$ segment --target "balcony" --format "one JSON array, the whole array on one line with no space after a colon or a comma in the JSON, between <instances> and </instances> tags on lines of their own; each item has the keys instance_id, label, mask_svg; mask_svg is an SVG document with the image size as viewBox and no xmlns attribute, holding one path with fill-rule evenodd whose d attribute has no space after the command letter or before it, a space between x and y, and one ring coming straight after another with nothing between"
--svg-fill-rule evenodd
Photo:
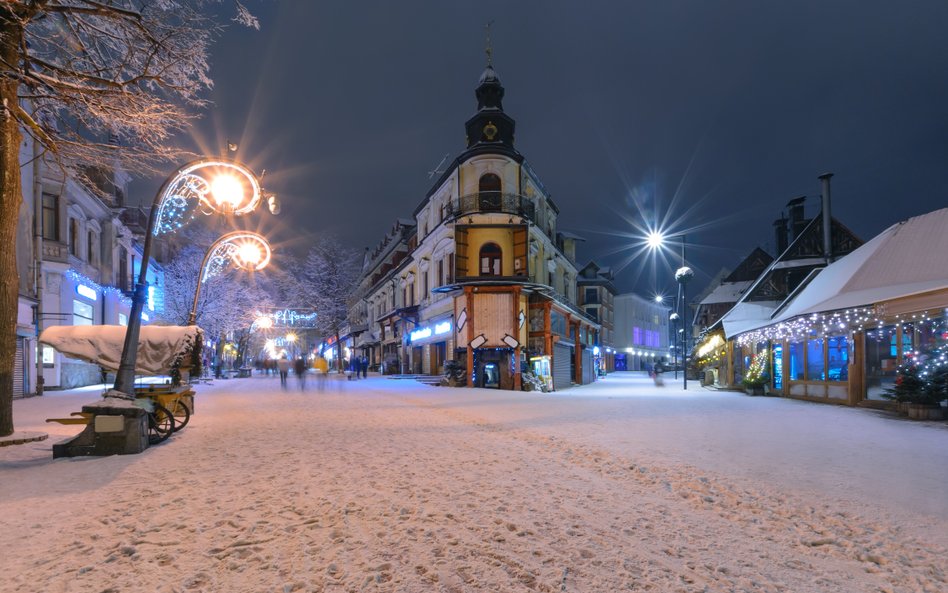
<instances>
[{"instance_id":1,"label":"balcony","mask_svg":"<svg viewBox=\"0 0 948 593\"><path fill-rule=\"evenodd\" d=\"M449 214L456 217L477 213L499 213L519 216L535 222L535 208L533 203L529 198L516 194L512 194L494 191L487 191L474 194L465 195L452 202Z\"/></svg>"}]
</instances>

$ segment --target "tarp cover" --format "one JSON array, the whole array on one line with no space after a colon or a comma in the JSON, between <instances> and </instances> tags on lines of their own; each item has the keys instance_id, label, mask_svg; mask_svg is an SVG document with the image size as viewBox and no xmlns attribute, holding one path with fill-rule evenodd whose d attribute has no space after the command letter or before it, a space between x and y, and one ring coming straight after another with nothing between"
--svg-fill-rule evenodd
<instances>
[{"instance_id":1,"label":"tarp cover","mask_svg":"<svg viewBox=\"0 0 948 593\"><path fill-rule=\"evenodd\" d=\"M127 327L118 325L84 325L80 326L51 326L42 331L39 341L50 346L65 355L99 365L109 371L117 371L120 363ZM162 326L150 325L141 327L140 331L135 373L147 375L161 375L170 374L174 361L191 349L196 340L202 340L203 331L197 326Z\"/></svg>"}]
</instances>

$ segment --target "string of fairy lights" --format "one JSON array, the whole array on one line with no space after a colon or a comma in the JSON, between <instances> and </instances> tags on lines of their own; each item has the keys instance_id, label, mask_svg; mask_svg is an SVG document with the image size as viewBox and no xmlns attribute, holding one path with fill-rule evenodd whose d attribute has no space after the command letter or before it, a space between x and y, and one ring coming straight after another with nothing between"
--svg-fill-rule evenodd
<instances>
[{"instance_id":1,"label":"string of fairy lights","mask_svg":"<svg viewBox=\"0 0 948 593\"><path fill-rule=\"evenodd\" d=\"M84 285L104 295L115 295L122 304L126 306L131 306L131 299L119 288L112 286L103 286L72 268L68 268L63 274L67 279L79 285Z\"/></svg>"},{"instance_id":2,"label":"string of fairy lights","mask_svg":"<svg viewBox=\"0 0 948 593\"><path fill-rule=\"evenodd\" d=\"M210 202L208 196L211 191L211 187L207 180L197 174L185 174L180 176L166 192L166 196L161 202L157 216L154 232L155 236L173 232L181 228L195 218L199 207Z\"/></svg>"},{"instance_id":3,"label":"string of fairy lights","mask_svg":"<svg viewBox=\"0 0 948 593\"><path fill-rule=\"evenodd\" d=\"M844 310L807 315L741 334L735 340L738 345L742 346L770 341L801 341L805 339L825 338L860 331L894 331L907 324L944 323L944 317L940 314L934 316L928 311L884 317L881 310L871 307L857 307Z\"/></svg>"}]
</instances>

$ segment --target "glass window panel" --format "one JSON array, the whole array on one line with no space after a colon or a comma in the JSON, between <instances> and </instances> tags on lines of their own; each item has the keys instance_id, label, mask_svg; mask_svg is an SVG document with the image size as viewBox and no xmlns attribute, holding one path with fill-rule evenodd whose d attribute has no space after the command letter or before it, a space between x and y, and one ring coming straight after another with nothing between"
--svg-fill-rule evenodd
<instances>
[{"instance_id":1,"label":"glass window panel","mask_svg":"<svg viewBox=\"0 0 948 593\"><path fill-rule=\"evenodd\" d=\"M793 342L789 344L789 360L788 379L791 380L801 381L805 379L804 364L804 346L802 342Z\"/></svg>"},{"instance_id":2,"label":"glass window panel","mask_svg":"<svg viewBox=\"0 0 948 593\"><path fill-rule=\"evenodd\" d=\"M867 399L885 401L882 395L886 390L893 387L898 363L898 354L895 345L897 341L897 329L895 324L867 330L865 336L866 395Z\"/></svg>"},{"instance_id":3,"label":"glass window panel","mask_svg":"<svg viewBox=\"0 0 948 593\"><path fill-rule=\"evenodd\" d=\"M808 339L806 349L806 379L809 381L825 381L823 350L823 344L824 340L821 337L816 339Z\"/></svg>"},{"instance_id":4,"label":"glass window panel","mask_svg":"<svg viewBox=\"0 0 948 593\"><path fill-rule=\"evenodd\" d=\"M848 381L849 342L847 336L836 336L827 338L827 380L832 381Z\"/></svg>"},{"instance_id":5,"label":"glass window panel","mask_svg":"<svg viewBox=\"0 0 948 593\"><path fill-rule=\"evenodd\" d=\"M93 307L89 304L74 299L73 304L73 325L93 325Z\"/></svg>"}]
</instances>

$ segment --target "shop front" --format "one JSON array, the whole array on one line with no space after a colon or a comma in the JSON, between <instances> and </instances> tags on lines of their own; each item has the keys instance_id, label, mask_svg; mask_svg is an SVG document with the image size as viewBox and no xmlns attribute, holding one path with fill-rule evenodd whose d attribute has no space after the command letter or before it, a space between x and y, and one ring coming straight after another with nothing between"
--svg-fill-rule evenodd
<instances>
[{"instance_id":1,"label":"shop front","mask_svg":"<svg viewBox=\"0 0 948 593\"><path fill-rule=\"evenodd\" d=\"M412 372L418 374L439 375L443 373L448 354L454 352L453 331L453 317L448 316L424 321L409 333L412 355Z\"/></svg>"}]
</instances>

